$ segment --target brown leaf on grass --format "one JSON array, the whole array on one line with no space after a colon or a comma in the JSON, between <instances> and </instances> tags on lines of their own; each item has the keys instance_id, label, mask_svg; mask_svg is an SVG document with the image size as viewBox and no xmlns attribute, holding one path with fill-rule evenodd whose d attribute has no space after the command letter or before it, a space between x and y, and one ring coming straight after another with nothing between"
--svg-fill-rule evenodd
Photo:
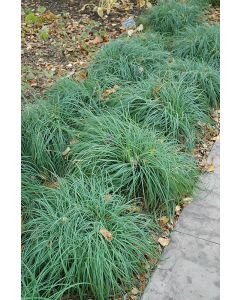
<instances>
[{"instance_id":1,"label":"brown leaf on grass","mask_svg":"<svg viewBox=\"0 0 240 300\"><path fill-rule=\"evenodd\" d=\"M144 7L147 3L149 1L145 0L139 0L137 1L138 3L140 8Z\"/></svg>"},{"instance_id":2,"label":"brown leaf on grass","mask_svg":"<svg viewBox=\"0 0 240 300\"><path fill-rule=\"evenodd\" d=\"M169 245L170 241L170 240L171 239L167 238L160 237L158 240L158 241L160 244L160 245L164 247Z\"/></svg>"},{"instance_id":3,"label":"brown leaf on grass","mask_svg":"<svg viewBox=\"0 0 240 300\"><path fill-rule=\"evenodd\" d=\"M158 262L157 259L152 259L154 258L148 260L148 261L150 265L154 265Z\"/></svg>"},{"instance_id":4,"label":"brown leaf on grass","mask_svg":"<svg viewBox=\"0 0 240 300\"><path fill-rule=\"evenodd\" d=\"M131 37L134 33L135 31L132 29L131 29L127 31L129 37Z\"/></svg>"},{"instance_id":5,"label":"brown leaf on grass","mask_svg":"<svg viewBox=\"0 0 240 300\"><path fill-rule=\"evenodd\" d=\"M112 195L111 194L108 194L104 195L103 199L106 201L108 201L112 199Z\"/></svg>"},{"instance_id":6,"label":"brown leaf on grass","mask_svg":"<svg viewBox=\"0 0 240 300\"><path fill-rule=\"evenodd\" d=\"M140 292L139 291L136 287L133 287L132 291L131 289L131 293L134 295L136 295Z\"/></svg>"},{"instance_id":7,"label":"brown leaf on grass","mask_svg":"<svg viewBox=\"0 0 240 300\"><path fill-rule=\"evenodd\" d=\"M168 232L170 231L170 233L173 229L173 225L168 223L167 222L166 226L167 224ZM167 232L167 230L164 231Z\"/></svg>"},{"instance_id":8,"label":"brown leaf on grass","mask_svg":"<svg viewBox=\"0 0 240 300\"><path fill-rule=\"evenodd\" d=\"M37 80L35 79L30 80L28 81L32 87L36 87L37 85Z\"/></svg>"},{"instance_id":9,"label":"brown leaf on grass","mask_svg":"<svg viewBox=\"0 0 240 300\"><path fill-rule=\"evenodd\" d=\"M149 154L151 155L155 155L157 151L155 148L153 148L149 150Z\"/></svg>"},{"instance_id":10,"label":"brown leaf on grass","mask_svg":"<svg viewBox=\"0 0 240 300\"><path fill-rule=\"evenodd\" d=\"M131 212L135 212L140 213L142 210L143 209L139 206L133 206L128 209L130 213Z\"/></svg>"},{"instance_id":11,"label":"brown leaf on grass","mask_svg":"<svg viewBox=\"0 0 240 300\"><path fill-rule=\"evenodd\" d=\"M186 197L182 199L182 203L186 205L191 203L193 199L190 197Z\"/></svg>"},{"instance_id":12,"label":"brown leaf on grass","mask_svg":"<svg viewBox=\"0 0 240 300\"><path fill-rule=\"evenodd\" d=\"M176 215L179 215L181 211L181 206L179 205L178 204L175 208Z\"/></svg>"},{"instance_id":13,"label":"brown leaf on grass","mask_svg":"<svg viewBox=\"0 0 240 300\"><path fill-rule=\"evenodd\" d=\"M136 29L136 31L140 32L143 31L144 27L143 28L143 24L140 24Z\"/></svg>"},{"instance_id":14,"label":"brown leaf on grass","mask_svg":"<svg viewBox=\"0 0 240 300\"><path fill-rule=\"evenodd\" d=\"M62 153L62 156L67 156L69 153L71 149L69 148L71 147L67 147Z\"/></svg>"},{"instance_id":15,"label":"brown leaf on grass","mask_svg":"<svg viewBox=\"0 0 240 300\"><path fill-rule=\"evenodd\" d=\"M140 283L139 289L140 293L143 293L145 289L145 284L146 286L145 282L141 282L141 285Z\"/></svg>"},{"instance_id":16,"label":"brown leaf on grass","mask_svg":"<svg viewBox=\"0 0 240 300\"><path fill-rule=\"evenodd\" d=\"M111 232L110 233L107 229L103 228L100 228L99 232L103 235L106 240L111 241L112 241L113 238Z\"/></svg>"},{"instance_id":17,"label":"brown leaf on grass","mask_svg":"<svg viewBox=\"0 0 240 300\"><path fill-rule=\"evenodd\" d=\"M159 219L160 223L160 226L164 226L165 225L169 222L169 218L165 216L163 216Z\"/></svg>"},{"instance_id":18,"label":"brown leaf on grass","mask_svg":"<svg viewBox=\"0 0 240 300\"><path fill-rule=\"evenodd\" d=\"M57 181L53 182L44 181L43 185L49 188L51 188L56 189L60 187L59 183Z\"/></svg>"},{"instance_id":19,"label":"brown leaf on grass","mask_svg":"<svg viewBox=\"0 0 240 300\"><path fill-rule=\"evenodd\" d=\"M147 279L146 278L144 274L143 275L141 274L139 275L138 273L137 277L139 281L143 282Z\"/></svg>"},{"instance_id":20,"label":"brown leaf on grass","mask_svg":"<svg viewBox=\"0 0 240 300\"><path fill-rule=\"evenodd\" d=\"M161 85L159 84L153 89L152 94L152 95L155 99L157 96L157 95L159 92L161 88Z\"/></svg>"},{"instance_id":21,"label":"brown leaf on grass","mask_svg":"<svg viewBox=\"0 0 240 300\"><path fill-rule=\"evenodd\" d=\"M71 140L70 143L69 141L70 145L77 144L79 141L75 139Z\"/></svg>"},{"instance_id":22,"label":"brown leaf on grass","mask_svg":"<svg viewBox=\"0 0 240 300\"><path fill-rule=\"evenodd\" d=\"M83 71L78 72L77 77L79 80L83 80L86 79L87 75L87 71L83 70Z\"/></svg>"},{"instance_id":23,"label":"brown leaf on grass","mask_svg":"<svg viewBox=\"0 0 240 300\"><path fill-rule=\"evenodd\" d=\"M119 86L116 85L112 88L108 89L104 91L101 98L103 99L101 100L104 100L111 94L116 92L119 87Z\"/></svg>"}]
</instances>

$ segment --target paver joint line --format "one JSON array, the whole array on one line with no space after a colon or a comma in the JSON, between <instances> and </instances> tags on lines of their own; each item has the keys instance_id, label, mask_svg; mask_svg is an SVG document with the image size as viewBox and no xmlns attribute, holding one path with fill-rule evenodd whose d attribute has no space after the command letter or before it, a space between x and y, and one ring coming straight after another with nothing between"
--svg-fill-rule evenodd
<instances>
[{"instance_id":1,"label":"paver joint line","mask_svg":"<svg viewBox=\"0 0 240 300\"><path fill-rule=\"evenodd\" d=\"M176 232L190 236L191 236L197 239L206 241L207 242L219 245L221 244L210 240L199 237L191 234L176 230L174 231Z\"/></svg>"}]
</instances>

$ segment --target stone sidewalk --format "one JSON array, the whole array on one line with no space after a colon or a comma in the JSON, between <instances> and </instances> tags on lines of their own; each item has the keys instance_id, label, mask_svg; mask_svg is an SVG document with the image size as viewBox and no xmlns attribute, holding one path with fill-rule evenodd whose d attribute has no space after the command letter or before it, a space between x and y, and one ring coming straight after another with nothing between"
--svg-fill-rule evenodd
<instances>
[{"instance_id":1,"label":"stone sidewalk","mask_svg":"<svg viewBox=\"0 0 240 300\"><path fill-rule=\"evenodd\" d=\"M220 246L220 225L219 221L220 215L220 141L217 141L213 147L208 158L208 162L214 164L215 168L214 173L204 174L200 180L199 186L193 197L194 201L184 209L179 219L175 230L171 236L171 242L163 254L160 262L157 268L154 272L141 300L215 300L220 299L220 276L219 272Z\"/></svg>"}]
</instances>

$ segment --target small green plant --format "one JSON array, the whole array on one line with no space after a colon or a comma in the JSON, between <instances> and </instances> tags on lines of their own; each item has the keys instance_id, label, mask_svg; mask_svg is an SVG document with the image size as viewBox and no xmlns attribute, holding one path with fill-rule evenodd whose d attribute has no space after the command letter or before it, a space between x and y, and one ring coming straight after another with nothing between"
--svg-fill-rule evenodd
<instances>
[{"instance_id":1,"label":"small green plant","mask_svg":"<svg viewBox=\"0 0 240 300\"><path fill-rule=\"evenodd\" d=\"M141 123L145 123L159 131L169 138L175 139L185 144L187 148L192 149L195 143L200 122L203 123L209 121L206 113L208 109L205 97L202 91L195 86L189 85L183 76L177 80L170 76L165 79L153 76L149 79L141 82L134 87L120 90L115 96L118 107L122 107L128 110L131 116L139 122Z\"/></svg>"},{"instance_id":2,"label":"small green plant","mask_svg":"<svg viewBox=\"0 0 240 300\"><path fill-rule=\"evenodd\" d=\"M76 294L82 299L92 298L102 300L124 295L127 289L131 289L132 281L135 275L147 272L145 265L147 264L149 259L156 258L158 246L152 239L151 234L156 228L152 221L145 215L135 212L135 204L127 201L121 196L115 193L111 185L108 186L101 181L107 182L105 176L88 179L82 175L77 178L70 178L60 181L60 188L49 190L49 192L36 200L37 204L34 210L34 218L26 223L22 241L24 248L22 255L22 288L23 298L56 300L70 293L72 295Z\"/></svg>"},{"instance_id":3,"label":"small green plant","mask_svg":"<svg viewBox=\"0 0 240 300\"><path fill-rule=\"evenodd\" d=\"M94 63L90 66L89 73L89 78L94 78L102 83L105 82L111 86L118 84L120 85L135 82L147 78L156 68L156 64L166 64L168 55L167 53L162 51L159 47L153 46L157 44L153 40L148 42L141 39L122 39L111 42L103 47L96 55Z\"/></svg>"},{"instance_id":4,"label":"small green plant","mask_svg":"<svg viewBox=\"0 0 240 300\"><path fill-rule=\"evenodd\" d=\"M174 39L173 48L173 54L179 57L184 58L194 59L199 61L203 61L219 69L220 59L220 38L219 25L214 25L202 24L204 25L199 25L195 27L191 26L187 27L185 31L183 31Z\"/></svg>"},{"instance_id":5,"label":"small green plant","mask_svg":"<svg viewBox=\"0 0 240 300\"><path fill-rule=\"evenodd\" d=\"M39 31L38 35L40 40L44 41L48 40L49 36L49 28L47 26L43 26Z\"/></svg>"},{"instance_id":6,"label":"small green plant","mask_svg":"<svg viewBox=\"0 0 240 300\"><path fill-rule=\"evenodd\" d=\"M179 195L190 193L196 179L197 173L194 161L190 155L180 152L174 143L168 141L164 141L163 135L157 134L154 130L143 127L124 116L120 116L119 112L115 113L111 112L97 116L90 116L88 119L80 137L80 142L73 147L72 154L72 162L76 171L80 169L90 175L94 169L97 174L98 167L108 173L116 187L119 188L131 198L140 198L145 204L146 208L151 209L164 207L169 215L172 213Z\"/></svg>"},{"instance_id":7,"label":"small green plant","mask_svg":"<svg viewBox=\"0 0 240 300\"><path fill-rule=\"evenodd\" d=\"M39 16L38 16L31 12L29 12L25 17L25 22L28 24L37 24L39 21L40 20Z\"/></svg>"},{"instance_id":8,"label":"small green plant","mask_svg":"<svg viewBox=\"0 0 240 300\"><path fill-rule=\"evenodd\" d=\"M192 25L198 23L203 13L201 9L200 9L198 5L181 1L173 0L161 0L157 6L154 6L141 16L138 22L143 24L143 25L151 30L159 32L163 34L171 35L176 33L177 31L182 29L186 26L192 24Z\"/></svg>"},{"instance_id":9,"label":"small green plant","mask_svg":"<svg viewBox=\"0 0 240 300\"><path fill-rule=\"evenodd\" d=\"M39 6L37 9L37 12L41 14L45 13L46 9L47 8L43 6Z\"/></svg>"}]
</instances>

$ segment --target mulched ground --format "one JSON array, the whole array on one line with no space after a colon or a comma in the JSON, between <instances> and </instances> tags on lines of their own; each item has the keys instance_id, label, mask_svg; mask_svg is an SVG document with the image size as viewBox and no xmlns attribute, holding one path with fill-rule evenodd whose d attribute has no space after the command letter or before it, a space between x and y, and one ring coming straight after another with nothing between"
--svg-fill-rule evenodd
<instances>
[{"instance_id":1,"label":"mulched ground","mask_svg":"<svg viewBox=\"0 0 240 300\"><path fill-rule=\"evenodd\" d=\"M24 101L29 101L33 98L38 96L60 77L70 75L79 80L85 77L85 68L91 60L94 53L105 43L112 39L116 39L119 35L126 34L126 29L121 28L123 21L129 18L137 16L141 11L135 2L115 7L109 15L104 16L104 18L99 17L96 11L95 12L97 1L75 0L56 1L44 0L38 1L28 0L22 0L22 96ZM34 24L27 22L27 16L32 12L39 18L38 22ZM47 28L48 32L48 36L46 40L41 39L40 33ZM38 8L42 6L46 8L46 12L38 12Z\"/></svg>"},{"instance_id":2,"label":"mulched ground","mask_svg":"<svg viewBox=\"0 0 240 300\"><path fill-rule=\"evenodd\" d=\"M98 15L96 9L98 1L78 0L22 0L22 21L21 25L22 33L22 95L23 103L30 101L39 96L58 79L64 76L72 76L77 80L85 79L86 73L86 68L96 51L104 44L109 41L127 33L126 29L122 29L122 22L132 17L136 17L141 11L136 1L126 2L120 6L114 8L110 13L102 18ZM220 14L219 9L211 9L208 18L210 23L219 22ZM27 17L31 12L40 19L34 25L26 21ZM41 38L41 32L45 30L49 32L46 40ZM38 11L41 6L45 7L46 11L42 13Z\"/></svg>"}]
</instances>

